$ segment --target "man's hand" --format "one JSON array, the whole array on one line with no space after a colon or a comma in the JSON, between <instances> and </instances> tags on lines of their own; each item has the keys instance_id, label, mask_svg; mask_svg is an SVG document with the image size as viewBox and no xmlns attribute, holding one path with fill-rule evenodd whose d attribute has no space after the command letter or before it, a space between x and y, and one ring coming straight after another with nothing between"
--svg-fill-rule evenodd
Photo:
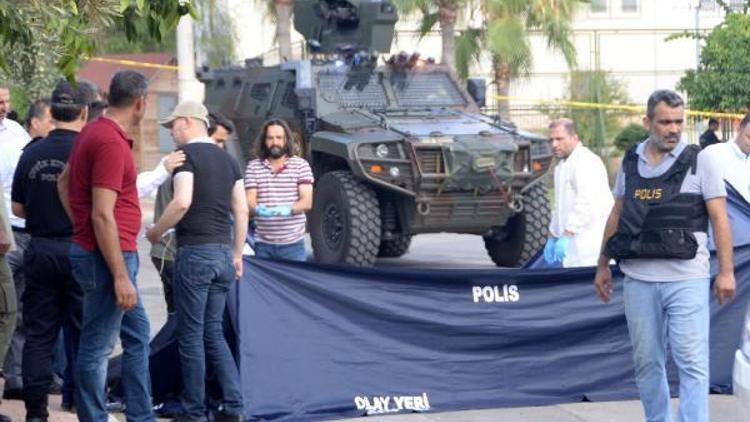
<instances>
[{"instance_id":1,"label":"man's hand","mask_svg":"<svg viewBox=\"0 0 750 422\"><path fill-rule=\"evenodd\" d=\"M184 163L186 158L184 152L181 150L176 150L165 156L164 159L163 164L168 173L172 173L174 169L180 166Z\"/></svg>"},{"instance_id":2,"label":"man's hand","mask_svg":"<svg viewBox=\"0 0 750 422\"><path fill-rule=\"evenodd\" d=\"M269 208L271 213L271 215L276 216L285 216L283 217L290 216L292 213L292 206L288 205L277 205L279 206L271 207Z\"/></svg>"},{"instance_id":3,"label":"man's hand","mask_svg":"<svg viewBox=\"0 0 750 422\"><path fill-rule=\"evenodd\" d=\"M614 287L611 270L608 265L603 266L599 265L597 269L594 282L594 286L599 297L603 302L608 303L610 300L613 293Z\"/></svg>"},{"instance_id":4,"label":"man's hand","mask_svg":"<svg viewBox=\"0 0 750 422\"><path fill-rule=\"evenodd\" d=\"M259 205L254 209L254 213L256 216L263 217L270 217L274 215L273 212L274 207L269 207L265 205Z\"/></svg>"},{"instance_id":5,"label":"man's hand","mask_svg":"<svg viewBox=\"0 0 750 422\"><path fill-rule=\"evenodd\" d=\"M5 228L0 225L0 255L5 255L10 250L11 242L10 244L10 239L6 233ZM0 224L2 224L2 222L0 222Z\"/></svg>"},{"instance_id":6,"label":"man's hand","mask_svg":"<svg viewBox=\"0 0 750 422\"><path fill-rule=\"evenodd\" d=\"M243 259L242 255L235 255L234 254L233 263L235 270L235 275L238 280L242 278L243 272Z\"/></svg>"},{"instance_id":7,"label":"man's hand","mask_svg":"<svg viewBox=\"0 0 750 422\"><path fill-rule=\"evenodd\" d=\"M721 305L735 297L736 285L735 277L733 272L723 273L720 272L717 276L714 282L714 292L720 305Z\"/></svg>"},{"instance_id":8,"label":"man's hand","mask_svg":"<svg viewBox=\"0 0 750 422\"><path fill-rule=\"evenodd\" d=\"M571 237L567 235L565 235L558 237L554 247L554 261L562 263L565 258L567 254L567 250Z\"/></svg>"},{"instance_id":9,"label":"man's hand","mask_svg":"<svg viewBox=\"0 0 750 422\"><path fill-rule=\"evenodd\" d=\"M151 226L147 227L146 234L146 238L153 244L159 243L163 235L156 227L155 225L149 225Z\"/></svg>"},{"instance_id":10,"label":"man's hand","mask_svg":"<svg viewBox=\"0 0 750 422\"><path fill-rule=\"evenodd\" d=\"M543 252L543 256L545 261L549 264L555 263L554 254L555 246L556 242L556 238L554 236L550 236L547 240Z\"/></svg>"},{"instance_id":11,"label":"man's hand","mask_svg":"<svg viewBox=\"0 0 750 422\"><path fill-rule=\"evenodd\" d=\"M116 298L116 306L124 311L128 311L134 308L137 303L137 296L135 288L127 276L114 278L114 286Z\"/></svg>"}]
</instances>

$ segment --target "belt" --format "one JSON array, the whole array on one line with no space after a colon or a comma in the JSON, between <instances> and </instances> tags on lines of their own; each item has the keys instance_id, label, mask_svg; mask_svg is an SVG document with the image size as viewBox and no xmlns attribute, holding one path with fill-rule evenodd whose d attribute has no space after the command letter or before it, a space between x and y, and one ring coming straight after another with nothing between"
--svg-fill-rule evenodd
<instances>
[{"instance_id":1,"label":"belt","mask_svg":"<svg viewBox=\"0 0 750 422\"><path fill-rule=\"evenodd\" d=\"M71 242L72 240L72 236L36 236L32 235L31 238L33 240L53 241L62 242Z\"/></svg>"},{"instance_id":2,"label":"belt","mask_svg":"<svg viewBox=\"0 0 750 422\"><path fill-rule=\"evenodd\" d=\"M24 228L13 226L11 226L13 232L22 233L28 233L28 231Z\"/></svg>"}]
</instances>

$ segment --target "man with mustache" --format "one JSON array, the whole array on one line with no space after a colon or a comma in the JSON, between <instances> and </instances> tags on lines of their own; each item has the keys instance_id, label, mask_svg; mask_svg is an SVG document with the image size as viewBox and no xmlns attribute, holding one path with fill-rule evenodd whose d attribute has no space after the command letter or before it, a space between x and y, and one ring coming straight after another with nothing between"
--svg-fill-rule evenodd
<instances>
[{"instance_id":1,"label":"man with mustache","mask_svg":"<svg viewBox=\"0 0 750 422\"><path fill-rule=\"evenodd\" d=\"M256 142L256 159L248 163L245 175L245 187L248 202L256 221L256 234L255 253L257 257L303 261L306 259L304 240L306 220L305 212L312 208L313 184L313 177L311 169L307 161L294 155L291 130L285 121L278 119L272 119L265 123Z\"/></svg>"},{"instance_id":2,"label":"man with mustache","mask_svg":"<svg viewBox=\"0 0 750 422\"><path fill-rule=\"evenodd\" d=\"M549 263L560 262L564 268L596 265L605 222L613 203L606 169L601 159L580 142L575 121L563 117L549 124L549 135L552 151L558 161L554 171L554 180L555 194L553 211L549 227L550 235L544 249L544 259Z\"/></svg>"},{"instance_id":3,"label":"man with mustache","mask_svg":"<svg viewBox=\"0 0 750 422\"><path fill-rule=\"evenodd\" d=\"M644 124L649 131L649 138L626 153L614 187L615 205L608 219L594 283L598 295L605 303L611 299L614 285L608 263L611 258L617 259L625 276L623 288L624 307L634 354L635 377L647 421L671 421L670 395L665 366L667 339L678 369L680 384L679 420L708 421L709 361L709 253L707 247L707 233L709 219L714 232L719 268L713 287L719 303L730 300L735 294L731 236L726 206L726 193L721 167L701 153L699 145L688 145L681 140L684 117L684 102L678 94L670 90L657 90L649 97Z\"/></svg>"}]
</instances>

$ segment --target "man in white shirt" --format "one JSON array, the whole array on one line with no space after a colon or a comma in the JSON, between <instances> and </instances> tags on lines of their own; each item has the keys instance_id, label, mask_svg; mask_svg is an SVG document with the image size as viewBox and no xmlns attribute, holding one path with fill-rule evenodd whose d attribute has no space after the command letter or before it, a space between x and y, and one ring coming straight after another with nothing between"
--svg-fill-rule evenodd
<instances>
[{"instance_id":1,"label":"man in white shirt","mask_svg":"<svg viewBox=\"0 0 750 422\"><path fill-rule=\"evenodd\" d=\"M549 227L550 236L544 249L544 259L549 263L561 262L564 267L594 266L597 262L606 220L614 202L609 186L606 169L601 159L582 144L579 139L575 122L565 117L554 121L549 125L550 137L553 153L558 160L554 173L555 196L552 216Z\"/></svg>"},{"instance_id":2,"label":"man in white shirt","mask_svg":"<svg viewBox=\"0 0 750 422\"><path fill-rule=\"evenodd\" d=\"M721 169L724 180L732 186L746 201L750 202L750 113L742 119L737 130L737 134L734 141L725 142L711 145L705 149L703 156L715 162Z\"/></svg>"},{"instance_id":3,"label":"man in white shirt","mask_svg":"<svg viewBox=\"0 0 750 422\"><path fill-rule=\"evenodd\" d=\"M21 370L21 357L24 338L22 320L22 311L20 299L24 291L23 264L24 253L30 237L25 231L25 220L12 214L11 197L12 181L18 161L25 146L31 138L21 125L10 119L6 118L11 109L10 91L8 87L0 85L0 178L3 184L4 192L3 205L9 218L16 246L16 249L7 254L6 258L12 272L18 300L17 325L4 364L5 390L3 395L7 398L20 398L22 385Z\"/></svg>"}]
</instances>

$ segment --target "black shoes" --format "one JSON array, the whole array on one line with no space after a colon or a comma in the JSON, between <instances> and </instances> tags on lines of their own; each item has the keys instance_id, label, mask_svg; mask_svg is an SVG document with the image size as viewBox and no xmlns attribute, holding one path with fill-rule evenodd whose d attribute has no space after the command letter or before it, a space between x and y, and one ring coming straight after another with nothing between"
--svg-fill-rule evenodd
<instances>
[{"instance_id":1,"label":"black shoes","mask_svg":"<svg viewBox=\"0 0 750 422\"><path fill-rule=\"evenodd\" d=\"M19 388L6 388L3 393L3 399L12 400L23 400L23 389Z\"/></svg>"}]
</instances>

